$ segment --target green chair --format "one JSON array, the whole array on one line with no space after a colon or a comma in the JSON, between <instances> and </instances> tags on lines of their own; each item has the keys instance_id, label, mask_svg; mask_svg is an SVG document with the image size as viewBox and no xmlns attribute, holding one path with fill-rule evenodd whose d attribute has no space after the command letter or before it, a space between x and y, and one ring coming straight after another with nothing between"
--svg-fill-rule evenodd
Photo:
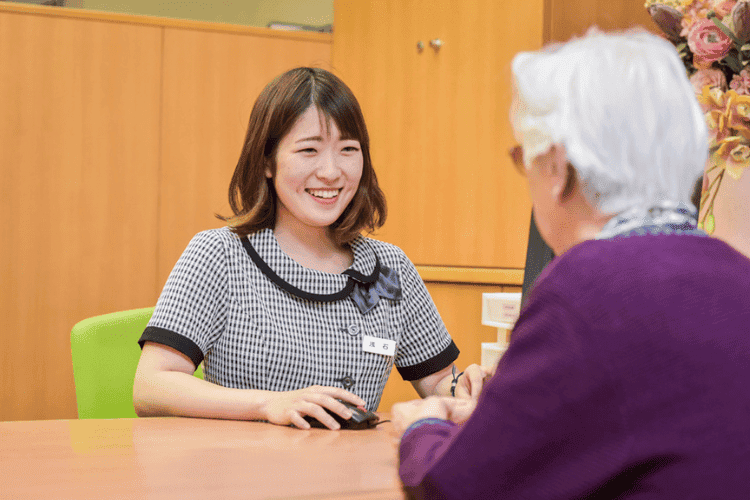
<instances>
[{"instance_id":1,"label":"green chair","mask_svg":"<svg viewBox=\"0 0 750 500\"><path fill-rule=\"evenodd\" d=\"M144 330L154 311L153 307L106 314L82 320L73 327L71 334L71 346L74 377L79 418L119 418L136 417L133 402L133 385L136 370L141 351L137 341ZM194 375L204 378L200 365Z\"/></svg>"}]
</instances>

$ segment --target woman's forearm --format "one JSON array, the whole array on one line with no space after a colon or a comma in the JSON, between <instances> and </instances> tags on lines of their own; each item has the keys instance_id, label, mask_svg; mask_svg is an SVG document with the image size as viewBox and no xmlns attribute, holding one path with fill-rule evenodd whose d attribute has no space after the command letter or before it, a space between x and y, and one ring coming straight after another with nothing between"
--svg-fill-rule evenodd
<instances>
[{"instance_id":1,"label":"woman's forearm","mask_svg":"<svg viewBox=\"0 0 750 500\"><path fill-rule=\"evenodd\" d=\"M134 386L134 404L136 412L140 417L155 416L179 416L245 420L265 420L264 407L275 393L268 391L228 388L211 383L186 373L177 371L160 371L151 373L137 373Z\"/></svg>"}]
</instances>

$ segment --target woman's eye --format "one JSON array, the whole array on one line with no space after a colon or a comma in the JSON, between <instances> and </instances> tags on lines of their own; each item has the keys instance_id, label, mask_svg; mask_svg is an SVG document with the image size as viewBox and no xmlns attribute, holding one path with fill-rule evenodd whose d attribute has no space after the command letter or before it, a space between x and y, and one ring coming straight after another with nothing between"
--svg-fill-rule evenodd
<instances>
[{"instance_id":1,"label":"woman's eye","mask_svg":"<svg viewBox=\"0 0 750 500\"><path fill-rule=\"evenodd\" d=\"M298 152L309 153L315 153L317 152L316 149L312 148L304 148L306 149L302 149Z\"/></svg>"},{"instance_id":2,"label":"woman's eye","mask_svg":"<svg viewBox=\"0 0 750 500\"><path fill-rule=\"evenodd\" d=\"M355 152L359 151L359 148L355 146L348 146L343 148L343 150L347 152Z\"/></svg>"}]
</instances>

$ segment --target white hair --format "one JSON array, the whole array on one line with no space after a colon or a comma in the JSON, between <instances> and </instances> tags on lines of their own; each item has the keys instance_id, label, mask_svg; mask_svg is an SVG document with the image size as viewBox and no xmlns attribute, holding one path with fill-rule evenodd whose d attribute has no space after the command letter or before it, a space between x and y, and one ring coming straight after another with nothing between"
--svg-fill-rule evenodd
<instances>
[{"instance_id":1,"label":"white hair","mask_svg":"<svg viewBox=\"0 0 750 500\"><path fill-rule=\"evenodd\" d=\"M552 144L563 144L569 161L576 171L586 198L604 214L620 213L633 207L654 205L664 201L689 202L695 181L703 171L708 153L708 141L705 119L677 52L669 42L646 32L611 34L591 31L584 37L542 51L518 53L512 63L515 95L512 115L514 134L524 149L524 163L528 166L535 157L546 152Z\"/></svg>"}]
</instances>

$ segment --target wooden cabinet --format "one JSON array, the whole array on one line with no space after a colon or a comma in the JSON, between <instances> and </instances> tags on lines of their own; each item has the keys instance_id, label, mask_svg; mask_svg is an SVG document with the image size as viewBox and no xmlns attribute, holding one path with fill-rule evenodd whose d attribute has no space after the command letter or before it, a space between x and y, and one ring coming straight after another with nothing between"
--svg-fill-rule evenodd
<instances>
[{"instance_id":1,"label":"wooden cabinet","mask_svg":"<svg viewBox=\"0 0 750 500\"><path fill-rule=\"evenodd\" d=\"M637 0L545 0L545 41L562 42L569 40L573 36L583 36L591 26L596 26L600 29L608 31L629 29L638 26L658 34L661 32L651 18L644 6L645 1Z\"/></svg>"},{"instance_id":2,"label":"wooden cabinet","mask_svg":"<svg viewBox=\"0 0 750 500\"><path fill-rule=\"evenodd\" d=\"M201 230L220 225L213 212L227 213L227 188L240 151L251 106L263 86L278 74L296 65L329 65L331 35L280 32L264 29L22 5L0 1L0 46L9 47L0 58L0 226L4 233L0 243L0 340L4 347L0 356L0 420L76 418L76 404L70 349L70 330L76 322L93 315L154 305L169 272L192 235Z\"/></svg>"},{"instance_id":3,"label":"wooden cabinet","mask_svg":"<svg viewBox=\"0 0 750 500\"><path fill-rule=\"evenodd\" d=\"M461 352L456 364L461 370L473 363L477 364L481 363L481 343L486 342L495 342L497 338L497 328L481 325L482 293L520 293L522 288L515 286L504 286L480 284L450 283L427 282L427 288L435 303L448 330L453 337ZM379 411L390 411L393 404L400 401L405 401L417 398L417 394L411 383L403 380L394 367L386 385L379 407Z\"/></svg>"},{"instance_id":4,"label":"wooden cabinet","mask_svg":"<svg viewBox=\"0 0 750 500\"><path fill-rule=\"evenodd\" d=\"M544 0L511 1L483 0L467 1L335 0L335 28L332 58L333 67L359 98L370 130L374 165L389 203L388 222L377 236L400 246L418 265L497 268L523 268L531 207L523 179L514 170L506 152L514 143L507 117L511 99L510 60L517 51L538 49L542 43ZM438 40L442 45L436 49L430 42Z\"/></svg>"}]
</instances>

